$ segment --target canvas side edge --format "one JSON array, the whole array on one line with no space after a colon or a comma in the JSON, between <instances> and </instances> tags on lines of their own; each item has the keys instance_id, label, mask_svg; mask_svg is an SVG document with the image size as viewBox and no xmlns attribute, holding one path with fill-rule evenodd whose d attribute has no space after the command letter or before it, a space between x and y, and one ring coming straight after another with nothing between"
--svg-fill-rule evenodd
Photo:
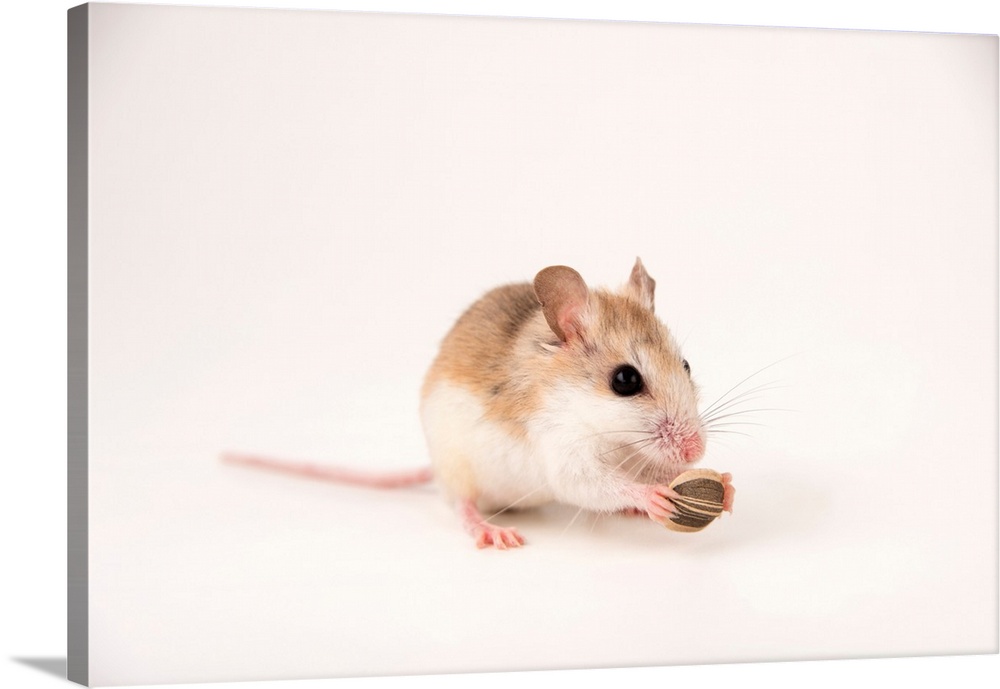
<instances>
[{"instance_id":1,"label":"canvas side edge","mask_svg":"<svg viewBox=\"0 0 1000 689\"><path fill-rule=\"evenodd\" d=\"M89 7L85 4L67 10L67 357L67 585L67 679L86 686L89 680L88 489L88 156L88 99Z\"/></svg>"}]
</instances>

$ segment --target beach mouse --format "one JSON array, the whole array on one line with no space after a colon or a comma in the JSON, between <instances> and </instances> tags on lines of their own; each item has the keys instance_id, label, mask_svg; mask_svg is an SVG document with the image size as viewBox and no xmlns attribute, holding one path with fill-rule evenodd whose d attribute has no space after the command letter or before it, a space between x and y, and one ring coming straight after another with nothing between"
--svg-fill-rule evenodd
<instances>
[{"instance_id":1,"label":"beach mouse","mask_svg":"<svg viewBox=\"0 0 1000 689\"><path fill-rule=\"evenodd\" d=\"M667 484L705 454L706 429L698 410L698 389L673 337L654 313L654 282L638 257L627 282L617 291L590 288L574 268L553 265L538 272L532 283L509 284L489 291L462 314L444 338L422 385L420 414L431 461L430 469L378 474L232 454L225 459L364 485L391 487L436 480L458 510L463 523L479 547L514 548L526 542L516 528L493 525L485 514L558 502L601 513L625 512L643 514L662 525L677 511L672 501L679 497ZM721 474L725 485L724 509L731 511L735 491L729 474Z\"/></svg>"}]
</instances>

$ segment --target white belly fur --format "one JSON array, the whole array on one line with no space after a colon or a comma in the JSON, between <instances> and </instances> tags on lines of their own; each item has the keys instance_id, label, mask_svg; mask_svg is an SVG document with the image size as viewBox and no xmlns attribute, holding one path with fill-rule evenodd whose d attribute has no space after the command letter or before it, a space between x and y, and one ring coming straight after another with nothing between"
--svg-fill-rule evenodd
<instances>
[{"instance_id":1,"label":"white belly fur","mask_svg":"<svg viewBox=\"0 0 1000 689\"><path fill-rule=\"evenodd\" d=\"M501 509L516 502L516 507L529 507L549 502L553 499L539 458L527 442L514 437L497 423L485 418L483 405L471 392L456 384L442 381L434 385L422 401L421 416L432 464L437 478L446 491L454 498L472 498L484 510Z\"/></svg>"}]
</instances>

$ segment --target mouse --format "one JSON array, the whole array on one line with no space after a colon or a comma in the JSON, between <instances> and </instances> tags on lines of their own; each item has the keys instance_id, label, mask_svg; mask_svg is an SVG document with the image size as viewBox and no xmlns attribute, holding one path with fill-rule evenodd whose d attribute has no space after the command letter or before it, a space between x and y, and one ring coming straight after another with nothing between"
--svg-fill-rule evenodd
<instances>
[{"instance_id":1,"label":"mouse","mask_svg":"<svg viewBox=\"0 0 1000 689\"><path fill-rule=\"evenodd\" d=\"M668 484L705 456L707 431L699 409L699 389L673 335L655 313L655 282L637 257L626 282L619 289L592 288L575 269L559 264L542 268L531 282L513 283L491 289L467 308L445 335L422 383L419 410L431 467L399 472L375 473L233 453L223 454L226 461L373 487L390 488L436 481L478 548L515 549L527 543L517 527L496 525L490 520L503 511L560 503L599 513L619 513L644 516L664 526L677 511L674 501L681 497ZM723 473L723 509L732 514L735 491L730 473Z\"/></svg>"}]
</instances>

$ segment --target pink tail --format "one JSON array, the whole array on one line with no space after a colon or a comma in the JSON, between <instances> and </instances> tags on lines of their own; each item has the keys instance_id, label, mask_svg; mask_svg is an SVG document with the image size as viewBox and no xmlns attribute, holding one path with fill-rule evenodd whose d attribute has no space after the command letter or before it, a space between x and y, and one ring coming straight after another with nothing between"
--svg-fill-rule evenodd
<instances>
[{"instance_id":1,"label":"pink tail","mask_svg":"<svg viewBox=\"0 0 1000 689\"><path fill-rule=\"evenodd\" d=\"M298 462L292 462L244 454L226 452L221 455L222 462L251 466L284 472L317 479L377 488L395 488L426 483L434 478L430 467L404 471L392 472L368 473L345 468Z\"/></svg>"}]
</instances>

